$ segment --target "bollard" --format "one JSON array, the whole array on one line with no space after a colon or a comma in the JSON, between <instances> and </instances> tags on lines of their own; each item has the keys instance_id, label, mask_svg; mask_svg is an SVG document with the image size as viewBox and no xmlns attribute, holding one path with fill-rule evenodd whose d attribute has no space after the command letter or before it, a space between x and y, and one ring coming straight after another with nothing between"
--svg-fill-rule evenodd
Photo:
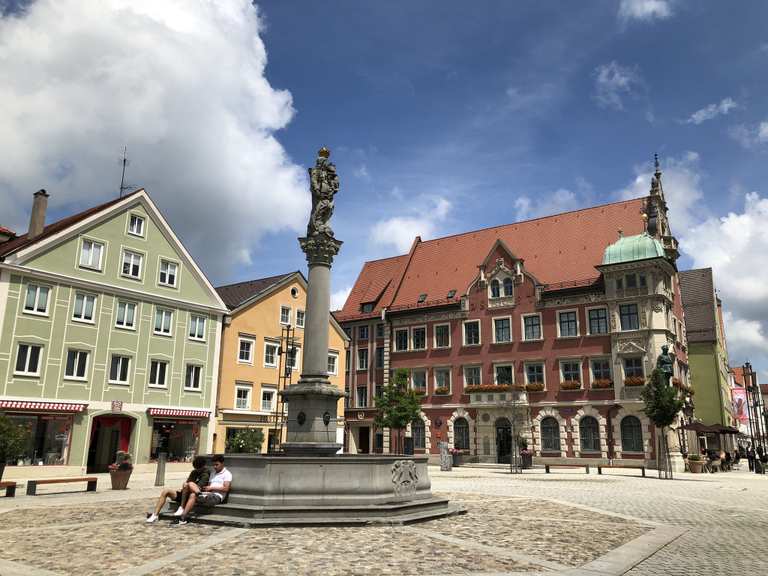
<instances>
[{"instance_id":1,"label":"bollard","mask_svg":"<svg viewBox=\"0 0 768 576\"><path fill-rule=\"evenodd\" d=\"M155 486L165 486L165 468L167 457L167 453L161 451L158 455L156 474L155 482Z\"/></svg>"}]
</instances>

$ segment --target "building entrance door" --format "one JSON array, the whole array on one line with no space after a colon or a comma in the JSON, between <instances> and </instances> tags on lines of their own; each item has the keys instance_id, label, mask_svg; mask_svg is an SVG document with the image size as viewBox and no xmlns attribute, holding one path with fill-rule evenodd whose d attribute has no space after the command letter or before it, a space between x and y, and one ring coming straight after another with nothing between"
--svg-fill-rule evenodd
<instances>
[{"instance_id":1,"label":"building entrance door","mask_svg":"<svg viewBox=\"0 0 768 576\"><path fill-rule=\"evenodd\" d=\"M118 451L128 452L134 420L129 416L98 416L93 420L88 456L87 473L107 472L109 464L114 463Z\"/></svg>"},{"instance_id":2,"label":"building entrance door","mask_svg":"<svg viewBox=\"0 0 768 576\"><path fill-rule=\"evenodd\" d=\"M358 453L367 454L370 452L370 428L366 426L359 428L358 443L357 442Z\"/></svg>"},{"instance_id":3,"label":"building entrance door","mask_svg":"<svg viewBox=\"0 0 768 576\"><path fill-rule=\"evenodd\" d=\"M509 464L512 446L512 441L511 424L507 418L498 418L495 423L496 435L496 447L497 463Z\"/></svg>"}]
</instances>

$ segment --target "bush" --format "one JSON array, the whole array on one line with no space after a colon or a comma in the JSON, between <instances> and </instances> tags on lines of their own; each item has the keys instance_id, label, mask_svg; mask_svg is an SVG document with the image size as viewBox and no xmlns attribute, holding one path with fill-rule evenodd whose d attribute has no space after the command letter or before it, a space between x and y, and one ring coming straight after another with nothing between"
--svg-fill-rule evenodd
<instances>
[{"instance_id":1,"label":"bush","mask_svg":"<svg viewBox=\"0 0 768 576\"><path fill-rule=\"evenodd\" d=\"M22 426L15 423L5 416L0 415L0 465L4 464L7 462L13 462L25 454L26 449L30 436L29 430Z\"/></svg>"},{"instance_id":2,"label":"bush","mask_svg":"<svg viewBox=\"0 0 768 576\"><path fill-rule=\"evenodd\" d=\"M697 462L702 460L701 456L697 454L692 454L688 456L688 460L691 461Z\"/></svg>"},{"instance_id":3,"label":"bush","mask_svg":"<svg viewBox=\"0 0 768 576\"><path fill-rule=\"evenodd\" d=\"M227 442L226 451L232 453L260 453L264 440L264 435L261 429L257 428L248 428L237 431Z\"/></svg>"}]
</instances>

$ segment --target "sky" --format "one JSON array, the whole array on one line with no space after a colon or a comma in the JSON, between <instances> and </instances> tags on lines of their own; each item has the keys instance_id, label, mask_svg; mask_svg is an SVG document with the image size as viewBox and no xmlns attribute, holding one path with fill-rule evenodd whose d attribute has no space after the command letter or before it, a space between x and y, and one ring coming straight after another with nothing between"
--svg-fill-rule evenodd
<instances>
[{"instance_id":1,"label":"sky","mask_svg":"<svg viewBox=\"0 0 768 576\"><path fill-rule=\"evenodd\" d=\"M32 192L43 187L51 194L49 220L115 197L119 189L122 146L128 146L128 184L145 187L213 282L217 285L307 268L296 239L305 228L310 204L306 173L321 145L330 148L342 182L332 226L344 244L333 268L333 305L340 307L365 261L406 252L417 234L425 239L648 194L654 153L659 154L672 227L681 244L680 268L711 267L724 305L731 365L750 360L768 382L768 107L768 2L745 0L737 11L716 0L633 0L480 2L470 4L453 0L327 1L166 0L156 1L0 0L0 225L26 230Z\"/></svg>"}]
</instances>

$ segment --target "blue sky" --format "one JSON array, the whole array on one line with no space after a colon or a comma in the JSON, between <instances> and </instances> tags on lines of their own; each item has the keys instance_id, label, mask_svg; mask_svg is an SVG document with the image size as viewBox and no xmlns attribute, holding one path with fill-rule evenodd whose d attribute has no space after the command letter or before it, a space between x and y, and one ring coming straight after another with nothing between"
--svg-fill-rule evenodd
<instances>
[{"instance_id":1,"label":"blue sky","mask_svg":"<svg viewBox=\"0 0 768 576\"><path fill-rule=\"evenodd\" d=\"M308 2L260 1L256 11L241 0L223 0L217 8L174 0L161 10L148 1L126 3L118 13L67 0L72 26L60 26L54 2L39 0L0 19L0 74L19 80L0 94L0 104L10 102L11 122L0 122L0 142L6 150L18 150L15 169L0 170L0 199L7 198L9 224L24 227L31 190L44 186L51 191L53 216L109 198L119 176L117 158L124 143L132 159L128 181L146 186L217 284L305 268L296 238L305 224L308 207L305 172L321 145L330 147L342 181L334 218L335 235L345 243L334 267L336 302L351 287L364 261L403 252L416 234L431 238L646 193L654 153L659 153L671 208L672 227L686 251L680 266L713 266L727 310L734 365L748 357L768 365L768 273L765 269L768 158L768 3L744 2L737 11L724 2L681 0L609 0L582 2L341 1ZM94 9L104 37L96 43L120 65L94 60L93 51L78 51ZM56 118L30 124L27 92L37 87ZM53 89L50 77L76 61L79 67L66 78L71 90ZM35 31L62 47L57 58L38 52ZM102 97L87 105L86 85ZM92 66L103 74L81 75Z\"/></svg>"}]
</instances>

